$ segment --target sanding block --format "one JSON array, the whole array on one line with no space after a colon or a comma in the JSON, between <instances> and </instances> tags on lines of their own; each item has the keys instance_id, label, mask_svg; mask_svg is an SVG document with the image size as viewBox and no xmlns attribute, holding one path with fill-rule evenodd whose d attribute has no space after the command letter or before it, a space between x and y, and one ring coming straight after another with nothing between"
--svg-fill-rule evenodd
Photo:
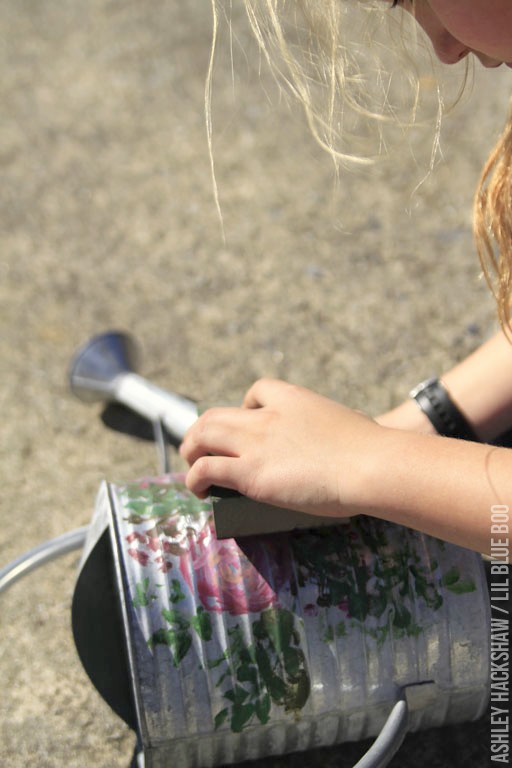
<instances>
[{"instance_id":1,"label":"sanding block","mask_svg":"<svg viewBox=\"0 0 512 768\"><path fill-rule=\"evenodd\" d=\"M346 522L348 518L341 518L329 516L319 516L278 507L255 501L234 491L217 487L213 487L210 493L213 507L216 535L218 539L233 538L290 531L297 529L309 529L324 526L331 526Z\"/></svg>"}]
</instances>

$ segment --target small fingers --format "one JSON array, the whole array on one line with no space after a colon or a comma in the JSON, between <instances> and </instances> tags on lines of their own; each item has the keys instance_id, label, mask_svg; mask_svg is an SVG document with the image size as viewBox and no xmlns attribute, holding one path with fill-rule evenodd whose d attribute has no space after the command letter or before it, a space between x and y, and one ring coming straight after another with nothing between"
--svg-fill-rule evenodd
<instances>
[{"instance_id":1,"label":"small fingers","mask_svg":"<svg viewBox=\"0 0 512 768\"><path fill-rule=\"evenodd\" d=\"M186 478L186 484L189 489L200 498L204 498L208 496L210 487L214 485L233 490L240 490L237 485L237 465L238 461L235 457L217 456L201 456L191 467Z\"/></svg>"},{"instance_id":2,"label":"small fingers","mask_svg":"<svg viewBox=\"0 0 512 768\"><path fill-rule=\"evenodd\" d=\"M219 455L233 457L239 456L258 436L258 419L255 419L255 412L240 408L214 408L204 413L188 430L180 447L180 453L191 466L201 457L207 455Z\"/></svg>"},{"instance_id":3,"label":"small fingers","mask_svg":"<svg viewBox=\"0 0 512 768\"><path fill-rule=\"evenodd\" d=\"M235 419L235 412L242 413L241 409L227 408L225 409L212 409L204 413L192 426L187 432L180 447L180 452L189 464L193 464L202 456L209 454L218 454L230 456L236 456L236 430L232 427Z\"/></svg>"}]
</instances>

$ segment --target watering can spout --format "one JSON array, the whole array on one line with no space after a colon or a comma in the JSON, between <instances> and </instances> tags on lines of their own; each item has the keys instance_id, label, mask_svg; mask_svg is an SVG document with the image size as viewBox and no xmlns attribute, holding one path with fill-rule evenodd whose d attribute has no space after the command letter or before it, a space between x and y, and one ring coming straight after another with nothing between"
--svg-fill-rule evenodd
<instances>
[{"instance_id":1,"label":"watering can spout","mask_svg":"<svg viewBox=\"0 0 512 768\"><path fill-rule=\"evenodd\" d=\"M80 399L87 402L108 401L116 399L116 391L119 378L122 374L134 373L137 363L137 352L135 343L132 337L125 333L112 331L95 336L79 349L72 361L69 376L69 381L72 392Z\"/></svg>"},{"instance_id":2,"label":"watering can spout","mask_svg":"<svg viewBox=\"0 0 512 768\"><path fill-rule=\"evenodd\" d=\"M69 378L71 390L77 397L86 402L115 401L124 405L154 423L158 422L164 425L169 434L179 441L183 439L185 433L198 417L197 403L178 394L161 389L135 373L137 355L135 342L130 335L122 332L112 331L93 337L77 352L71 364Z\"/></svg>"}]
</instances>

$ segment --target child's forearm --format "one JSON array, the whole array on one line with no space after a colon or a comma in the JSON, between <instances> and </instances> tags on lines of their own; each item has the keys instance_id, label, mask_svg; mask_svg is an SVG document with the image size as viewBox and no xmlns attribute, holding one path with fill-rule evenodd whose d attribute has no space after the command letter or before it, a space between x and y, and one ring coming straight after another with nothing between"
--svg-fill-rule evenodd
<instances>
[{"instance_id":1,"label":"child's forearm","mask_svg":"<svg viewBox=\"0 0 512 768\"><path fill-rule=\"evenodd\" d=\"M453 401L466 418L481 441L488 442L512 427L512 345L502 332L499 332L467 358L440 377ZM377 421L385 426L430 434L435 434L435 429L427 417L413 400L407 400L396 408L378 417Z\"/></svg>"},{"instance_id":2,"label":"child's forearm","mask_svg":"<svg viewBox=\"0 0 512 768\"><path fill-rule=\"evenodd\" d=\"M371 490L373 501L367 503L370 514L488 554L491 546L491 514L494 505L509 505L512 499L512 454L508 449L398 430L383 430L381 447L376 452L373 459L365 463L364 470L366 477L364 481Z\"/></svg>"},{"instance_id":3,"label":"child's forearm","mask_svg":"<svg viewBox=\"0 0 512 768\"><path fill-rule=\"evenodd\" d=\"M254 500L293 510L336 517L365 514L388 520L476 550L488 552L491 544L490 516L493 505L507 504L512 497L512 450L487 445L381 426L369 418L304 388L273 380L259 380L246 394L243 407L213 409L203 414L185 435L180 451L191 467L187 476L187 487L204 498L212 485L236 490Z\"/></svg>"},{"instance_id":4,"label":"child's forearm","mask_svg":"<svg viewBox=\"0 0 512 768\"><path fill-rule=\"evenodd\" d=\"M502 332L499 332L467 358L442 376L442 380L454 400L474 426L481 440L488 442L512 427L512 345Z\"/></svg>"}]
</instances>

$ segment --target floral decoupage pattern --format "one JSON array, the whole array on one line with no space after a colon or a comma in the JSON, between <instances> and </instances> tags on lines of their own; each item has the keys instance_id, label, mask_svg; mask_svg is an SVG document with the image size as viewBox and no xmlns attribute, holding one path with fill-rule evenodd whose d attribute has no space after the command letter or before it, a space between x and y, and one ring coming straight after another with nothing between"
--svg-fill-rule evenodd
<instances>
[{"instance_id":1,"label":"floral decoupage pattern","mask_svg":"<svg viewBox=\"0 0 512 768\"><path fill-rule=\"evenodd\" d=\"M421 552L422 536L396 536L396 527L363 516L334 527L242 539L216 540L211 502L193 497L179 476L166 476L119 487L123 506L123 546L138 578L130 583L132 607L141 618L141 626L148 626L143 614L156 610L145 638L152 653L158 645L167 647L173 668L178 668L199 642L206 653L199 661L209 672L222 704L214 714L214 728L227 727L238 733L251 723L267 723L274 707L296 718L311 696L310 675L304 641L304 622L317 620L325 644L341 639L354 627L360 627L380 645L391 635L396 638L420 635L424 629L417 616L436 615L448 592L459 597L476 589L471 573L460 573L455 565L442 573L437 560ZM221 618L223 622L223 645L214 637ZM414 608L419 602L427 610L419 612ZM443 542L436 542L441 553Z\"/></svg>"}]
</instances>

